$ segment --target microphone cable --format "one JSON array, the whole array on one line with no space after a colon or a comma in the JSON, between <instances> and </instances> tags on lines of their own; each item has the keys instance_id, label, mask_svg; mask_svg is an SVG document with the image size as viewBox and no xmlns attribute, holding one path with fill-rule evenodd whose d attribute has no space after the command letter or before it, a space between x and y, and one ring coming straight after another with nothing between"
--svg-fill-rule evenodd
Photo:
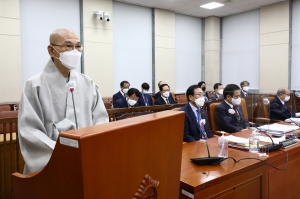
<instances>
[{"instance_id":1,"label":"microphone cable","mask_svg":"<svg viewBox=\"0 0 300 199\"><path fill-rule=\"evenodd\" d=\"M264 160L262 160L258 158L242 158L238 160L234 159L236 158L230 157L225 158L225 160L230 159L231 159L236 163L238 163L243 160L259 160L257 161L263 162L269 166L277 170L286 170L288 167L288 154L287 152L283 150L278 150L284 152L286 155L286 163L284 167L283 168L279 168L271 164Z\"/></svg>"}]
</instances>

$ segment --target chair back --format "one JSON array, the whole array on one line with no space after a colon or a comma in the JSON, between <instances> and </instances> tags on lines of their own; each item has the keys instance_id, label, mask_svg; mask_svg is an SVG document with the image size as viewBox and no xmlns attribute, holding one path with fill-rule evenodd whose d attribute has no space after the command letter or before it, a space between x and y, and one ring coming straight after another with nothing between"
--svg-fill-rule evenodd
<instances>
[{"instance_id":1,"label":"chair back","mask_svg":"<svg viewBox=\"0 0 300 199\"><path fill-rule=\"evenodd\" d=\"M272 96L271 97L269 96L261 96L260 105L261 103L261 113L262 117L266 118L270 118L270 103L276 98ZM269 104L265 104L264 101L264 99L268 99L269 100Z\"/></svg>"},{"instance_id":2,"label":"chair back","mask_svg":"<svg viewBox=\"0 0 300 199\"><path fill-rule=\"evenodd\" d=\"M248 113L246 101L244 98L241 98L241 104L240 105L242 108L243 113L246 120L248 121L249 117L248 118Z\"/></svg>"},{"instance_id":3,"label":"chair back","mask_svg":"<svg viewBox=\"0 0 300 199\"><path fill-rule=\"evenodd\" d=\"M0 198L6 199L14 198L11 180L11 174L15 172L23 172L24 165L24 161L20 152L17 131L17 127L18 117L12 118L0 118L0 123L3 127L2 134L0 134L0 191ZM10 129L13 129L13 125L16 129L13 133ZM15 111L6 111L9 112L17 112Z\"/></svg>"},{"instance_id":4,"label":"chair back","mask_svg":"<svg viewBox=\"0 0 300 199\"><path fill-rule=\"evenodd\" d=\"M219 100L217 101L212 101L206 104L208 116L210 127L213 132L219 131L217 120L216 121L215 114L217 106L224 100Z\"/></svg>"}]
</instances>

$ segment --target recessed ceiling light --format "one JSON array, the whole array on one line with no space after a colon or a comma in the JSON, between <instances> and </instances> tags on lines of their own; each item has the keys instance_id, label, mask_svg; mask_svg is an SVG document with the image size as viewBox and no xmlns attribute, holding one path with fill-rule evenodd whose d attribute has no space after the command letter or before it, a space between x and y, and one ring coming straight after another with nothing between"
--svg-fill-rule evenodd
<instances>
[{"instance_id":1,"label":"recessed ceiling light","mask_svg":"<svg viewBox=\"0 0 300 199\"><path fill-rule=\"evenodd\" d=\"M205 4L200 6L200 7L208 9L213 9L224 6L224 4L217 3L215 2L210 2L212 3Z\"/></svg>"}]
</instances>

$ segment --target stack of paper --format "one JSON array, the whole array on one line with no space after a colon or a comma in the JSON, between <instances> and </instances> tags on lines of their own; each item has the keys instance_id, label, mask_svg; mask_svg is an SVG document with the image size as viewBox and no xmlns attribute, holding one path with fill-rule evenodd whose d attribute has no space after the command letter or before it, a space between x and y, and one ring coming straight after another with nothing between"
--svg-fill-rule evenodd
<instances>
[{"instance_id":1,"label":"stack of paper","mask_svg":"<svg viewBox=\"0 0 300 199\"><path fill-rule=\"evenodd\" d=\"M275 123L275 124L268 125L264 125L257 128L260 130L265 131L283 132L284 133L299 129L299 127L298 126L286 125L279 124Z\"/></svg>"},{"instance_id":2,"label":"stack of paper","mask_svg":"<svg viewBox=\"0 0 300 199\"><path fill-rule=\"evenodd\" d=\"M300 118L289 118L284 121L290 123L295 123L300 124Z\"/></svg>"}]
</instances>

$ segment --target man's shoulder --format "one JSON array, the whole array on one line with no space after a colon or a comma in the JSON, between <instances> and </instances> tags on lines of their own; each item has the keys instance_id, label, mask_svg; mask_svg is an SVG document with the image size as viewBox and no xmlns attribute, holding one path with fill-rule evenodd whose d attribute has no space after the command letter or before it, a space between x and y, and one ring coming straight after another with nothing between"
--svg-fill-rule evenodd
<instances>
[{"instance_id":1,"label":"man's shoulder","mask_svg":"<svg viewBox=\"0 0 300 199\"><path fill-rule=\"evenodd\" d=\"M188 110L188 106L190 106L188 102L187 104L180 108L179 111L187 111Z\"/></svg>"}]
</instances>

